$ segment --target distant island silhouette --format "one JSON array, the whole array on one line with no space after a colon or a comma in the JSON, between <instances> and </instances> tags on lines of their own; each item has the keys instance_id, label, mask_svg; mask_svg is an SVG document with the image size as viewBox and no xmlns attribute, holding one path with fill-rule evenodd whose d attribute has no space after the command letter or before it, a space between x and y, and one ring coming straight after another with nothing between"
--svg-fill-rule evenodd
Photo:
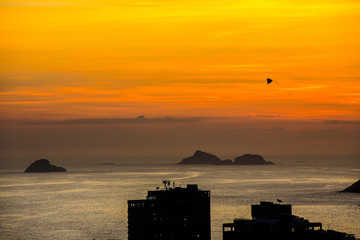
<instances>
[{"instance_id":1,"label":"distant island silhouette","mask_svg":"<svg viewBox=\"0 0 360 240\"><path fill-rule=\"evenodd\" d=\"M198 150L191 156L184 159L180 162L176 164L198 164L219 165L258 165L273 164L273 163L269 161L265 161L263 157L259 155L255 154L245 154L241 156L236 157L233 162L231 159L222 160L218 157L216 155L205 152Z\"/></svg>"},{"instance_id":2,"label":"distant island silhouette","mask_svg":"<svg viewBox=\"0 0 360 240\"><path fill-rule=\"evenodd\" d=\"M234 165L260 165L269 164L273 164L273 162L267 161L265 161L263 157L257 154L244 154L244 155L237 157L234 160Z\"/></svg>"},{"instance_id":3,"label":"distant island silhouette","mask_svg":"<svg viewBox=\"0 0 360 240\"><path fill-rule=\"evenodd\" d=\"M24 171L25 173L40 172L65 172L68 171L64 168L55 166L50 164L49 160L45 159L41 159L34 162Z\"/></svg>"},{"instance_id":4,"label":"distant island silhouette","mask_svg":"<svg viewBox=\"0 0 360 240\"><path fill-rule=\"evenodd\" d=\"M347 192L356 193L360 193L360 178L359 180L347 188L341 191L342 192Z\"/></svg>"}]
</instances>

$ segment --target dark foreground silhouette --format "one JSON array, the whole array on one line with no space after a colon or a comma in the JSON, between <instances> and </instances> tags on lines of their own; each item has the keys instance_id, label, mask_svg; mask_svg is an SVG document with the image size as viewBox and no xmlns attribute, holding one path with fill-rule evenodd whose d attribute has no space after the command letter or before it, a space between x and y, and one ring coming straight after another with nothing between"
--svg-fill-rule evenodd
<instances>
[{"instance_id":1,"label":"dark foreground silhouette","mask_svg":"<svg viewBox=\"0 0 360 240\"><path fill-rule=\"evenodd\" d=\"M360 178L359 180L347 188L340 192L349 192L356 193L360 193Z\"/></svg>"},{"instance_id":2,"label":"dark foreground silhouette","mask_svg":"<svg viewBox=\"0 0 360 240\"><path fill-rule=\"evenodd\" d=\"M211 240L210 231L211 227L210 190L200 190L196 184L188 184L186 188L176 187L174 182L167 180L163 180L164 188L157 187L156 190L149 191L145 199L139 200L128 200L128 240ZM251 211L252 219L236 219L231 223L223 223L223 240L330 240L356 240L354 235L349 234L332 230L323 230L321 222L311 222L305 219L292 214L292 206L289 204L283 204L279 198L278 203L266 202L262 202L258 205L251 205Z\"/></svg>"},{"instance_id":3,"label":"dark foreground silhouette","mask_svg":"<svg viewBox=\"0 0 360 240\"><path fill-rule=\"evenodd\" d=\"M322 230L322 224L318 222L310 222L303 218L293 215L292 214L292 206L287 204L276 204L269 202L260 202L260 205L251 205L252 215L253 220L241 219L235 219L233 223L227 223L223 224L223 240L262 240L266 239L287 240L355 240L354 235L330 230Z\"/></svg>"},{"instance_id":4,"label":"dark foreground silhouette","mask_svg":"<svg viewBox=\"0 0 360 240\"><path fill-rule=\"evenodd\" d=\"M24 171L25 173L38 172L65 172L68 171L64 168L55 166L50 164L49 160L45 159L41 159L34 162Z\"/></svg>"},{"instance_id":5,"label":"dark foreground silhouette","mask_svg":"<svg viewBox=\"0 0 360 240\"><path fill-rule=\"evenodd\" d=\"M218 157L215 155L205 152L198 150L192 156L185 158L180 162L177 164L200 164L221 165L258 165L273 164L273 163L269 161L265 161L263 157L259 155L255 154L245 154L241 156L235 157L234 162L230 159L222 160Z\"/></svg>"},{"instance_id":6,"label":"dark foreground silhouette","mask_svg":"<svg viewBox=\"0 0 360 240\"><path fill-rule=\"evenodd\" d=\"M128 240L201 240L211 240L210 221L210 191L206 190L200 190L196 184L188 184L186 188L177 187L168 180L164 180L164 190L158 187L156 191L148 191L147 199L139 200L128 200Z\"/></svg>"}]
</instances>

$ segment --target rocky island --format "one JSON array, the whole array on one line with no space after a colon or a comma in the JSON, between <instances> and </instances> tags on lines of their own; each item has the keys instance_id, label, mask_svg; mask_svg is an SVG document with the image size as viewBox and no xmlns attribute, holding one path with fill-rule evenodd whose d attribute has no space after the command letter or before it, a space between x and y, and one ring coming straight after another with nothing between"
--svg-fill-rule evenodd
<instances>
[{"instance_id":1,"label":"rocky island","mask_svg":"<svg viewBox=\"0 0 360 240\"><path fill-rule=\"evenodd\" d=\"M259 155L255 154L244 154L244 155L237 157L234 160L234 165L260 165L269 164L273 164L273 163L269 161L265 161L263 157Z\"/></svg>"},{"instance_id":2,"label":"rocky island","mask_svg":"<svg viewBox=\"0 0 360 240\"><path fill-rule=\"evenodd\" d=\"M208 164L217 165L221 163L221 159L216 156L212 154L197 150L192 156L185 158L180 162L177 164Z\"/></svg>"},{"instance_id":3,"label":"rocky island","mask_svg":"<svg viewBox=\"0 0 360 240\"><path fill-rule=\"evenodd\" d=\"M64 168L55 166L50 164L49 160L45 159L41 159L34 162L24 171L25 173L38 172L65 172L68 171Z\"/></svg>"},{"instance_id":4,"label":"rocky island","mask_svg":"<svg viewBox=\"0 0 360 240\"><path fill-rule=\"evenodd\" d=\"M183 159L181 162L177 163L178 164L199 164L220 165L256 165L273 164L272 162L266 161L265 161L263 157L259 155L247 154L237 157L234 159L234 163L231 159L222 160L218 157L215 155L205 152L198 150L194 153L194 155Z\"/></svg>"},{"instance_id":5,"label":"rocky island","mask_svg":"<svg viewBox=\"0 0 360 240\"><path fill-rule=\"evenodd\" d=\"M360 193L360 178L359 180L347 188L341 191L342 192L347 192L356 193Z\"/></svg>"}]
</instances>

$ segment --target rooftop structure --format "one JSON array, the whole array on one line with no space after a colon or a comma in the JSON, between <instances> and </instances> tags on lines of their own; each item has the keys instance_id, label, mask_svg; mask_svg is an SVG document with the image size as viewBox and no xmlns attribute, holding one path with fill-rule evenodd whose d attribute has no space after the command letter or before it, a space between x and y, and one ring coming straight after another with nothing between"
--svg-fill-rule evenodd
<instances>
[{"instance_id":1,"label":"rooftop structure","mask_svg":"<svg viewBox=\"0 0 360 240\"><path fill-rule=\"evenodd\" d=\"M285 240L289 239L294 240L355 240L355 236L344 233L333 231L332 230L324 231L321 223L312 223L305 219L292 215L291 205L285 204L276 204L269 202L260 202L260 205L252 205L252 220L242 219L235 219L233 223L227 223L223 224L223 240L257 240L270 239Z\"/></svg>"},{"instance_id":2,"label":"rooftop structure","mask_svg":"<svg viewBox=\"0 0 360 240\"><path fill-rule=\"evenodd\" d=\"M174 240L194 240L210 240L210 191L205 191L199 190L197 185L189 185L185 188L177 187L170 187L170 183L166 184L164 190L148 191L147 199L139 200L128 200L128 240L153 240L157 239Z\"/></svg>"}]
</instances>

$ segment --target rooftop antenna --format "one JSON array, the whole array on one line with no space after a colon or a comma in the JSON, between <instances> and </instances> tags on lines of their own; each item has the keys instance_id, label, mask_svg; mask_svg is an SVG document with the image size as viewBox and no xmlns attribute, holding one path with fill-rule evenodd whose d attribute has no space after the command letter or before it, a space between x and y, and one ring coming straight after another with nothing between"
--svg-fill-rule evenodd
<instances>
[{"instance_id":1,"label":"rooftop antenna","mask_svg":"<svg viewBox=\"0 0 360 240\"><path fill-rule=\"evenodd\" d=\"M171 181L169 180L165 180L161 181L163 182L165 190L166 190L170 189L170 185Z\"/></svg>"}]
</instances>

